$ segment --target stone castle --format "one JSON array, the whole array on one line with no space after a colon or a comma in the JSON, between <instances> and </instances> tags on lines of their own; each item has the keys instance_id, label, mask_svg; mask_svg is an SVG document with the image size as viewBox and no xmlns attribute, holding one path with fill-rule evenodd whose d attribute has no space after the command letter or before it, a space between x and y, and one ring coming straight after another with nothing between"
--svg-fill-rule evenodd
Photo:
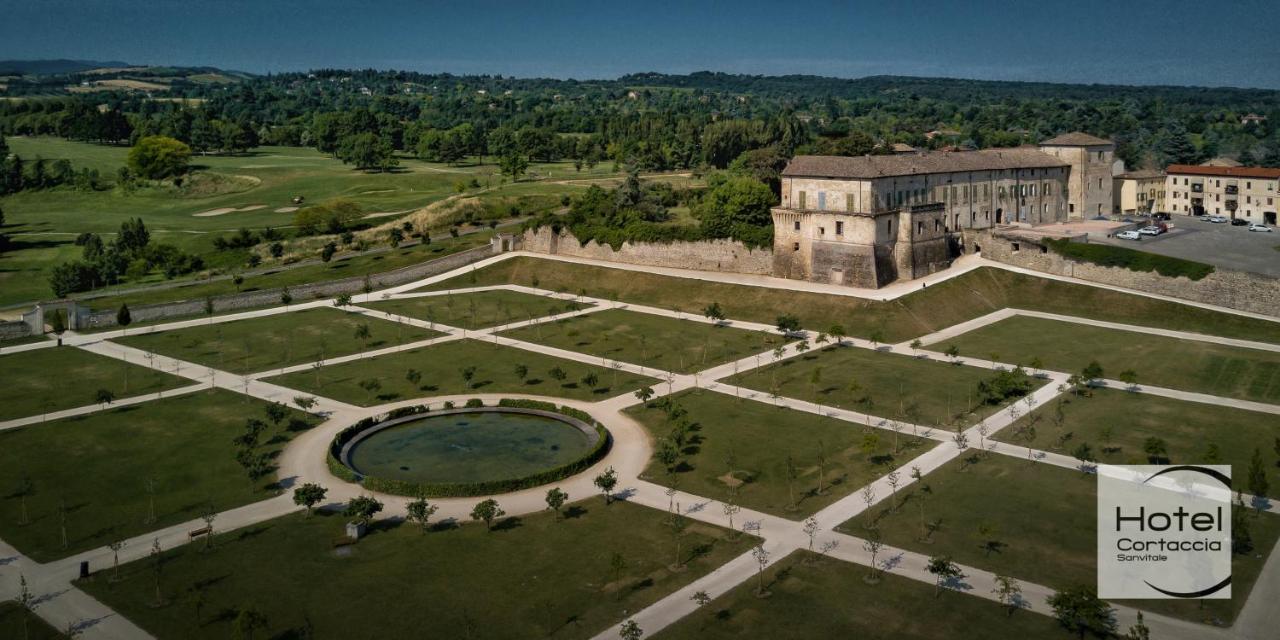
<instances>
[{"instance_id":1,"label":"stone castle","mask_svg":"<svg viewBox=\"0 0 1280 640\"><path fill-rule=\"evenodd\" d=\"M796 156L781 173L781 206L774 208L773 276L869 288L880 287L899 279L919 278L947 267L967 246L966 236L979 230L1020 223L1033 225L1082 219L1110 213L1113 206L1113 142L1078 132L1058 136L1034 146L972 151L908 152L862 157Z\"/></svg>"}]
</instances>

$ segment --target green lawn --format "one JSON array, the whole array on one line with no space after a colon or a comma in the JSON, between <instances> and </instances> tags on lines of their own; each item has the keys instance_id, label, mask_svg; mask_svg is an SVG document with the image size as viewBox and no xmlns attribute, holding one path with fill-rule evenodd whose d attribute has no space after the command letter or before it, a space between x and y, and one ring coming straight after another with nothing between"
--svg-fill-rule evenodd
<instances>
[{"instance_id":1,"label":"green lawn","mask_svg":"<svg viewBox=\"0 0 1280 640\"><path fill-rule=\"evenodd\" d=\"M585 305L548 297L506 290L494 290L478 292L426 297L394 299L365 303L360 306L460 328L476 329L522 321L583 308Z\"/></svg>"},{"instance_id":2,"label":"green lawn","mask_svg":"<svg viewBox=\"0 0 1280 640\"><path fill-rule=\"evenodd\" d=\"M431 286L435 289L513 283L625 301L700 314L705 306L717 300L729 318L773 323L780 314L795 314L807 328L822 330L840 323L853 336L869 337L878 331L886 341L905 341L1009 306L1106 320L1280 343L1280 323L1217 312L1162 300L1016 273L996 268L981 268L888 302L849 297L663 276L635 271L583 265L519 256Z\"/></svg>"},{"instance_id":3,"label":"green lawn","mask_svg":"<svg viewBox=\"0 0 1280 640\"><path fill-rule=\"evenodd\" d=\"M315 308L223 323L215 323L156 333L127 336L115 341L134 347L236 373L249 373L320 360L426 339L441 333L421 328L333 308ZM368 327L370 335L368 339L356 339L356 330L362 325Z\"/></svg>"},{"instance_id":4,"label":"green lawn","mask_svg":"<svg viewBox=\"0 0 1280 640\"><path fill-rule=\"evenodd\" d=\"M60 633L33 613L28 612L15 602L0 602L0 638L5 638L37 640L53 640L67 637Z\"/></svg>"},{"instance_id":5,"label":"green lawn","mask_svg":"<svg viewBox=\"0 0 1280 640\"><path fill-rule=\"evenodd\" d=\"M1209 404L1190 402L1119 390L1095 389L1090 397L1062 396L1061 423L1059 427L1057 400L1044 406L997 434L997 439L1026 447L1026 434L1034 434L1031 445L1038 449L1068 454L1086 442L1101 462L1115 464L1149 464L1143 443L1150 437L1161 438L1166 444L1168 457L1173 464L1213 464L1209 451L1212 444L1218 448L1220 464L1232 464L1238 477L1243 477L1255 448L1262 452L1273 498L1280 497L1280 454L1275 448L1280 435L1280 416ZM1034 431L1025 430L1026 425L1033 425Z\"/></svg>"},{"instance_id":6,"label":"green lawn","mask_svg":"<svg viewBox=\"0 0 1280 640\"><path fill-rule=\"evenodd\" d=\"M0 419L5 420L95 404L97 390L109 389L119 399L194 384L188 380L148 368L145 361L130 363L63 345L0 356Z\"/></svg>"},{"instance_id":7,"label":"green lawn","mask_svg":"<svg viewBox=\"0 0 1280 640\"><path fill-rule=\"evenodd\" d=\"M731 377L725 381L768 393L776 386L778 395L894 419L901 419L919 425L971 424L995 412L1000 407L979 403L977 389L978 383L995 375L990 370L847 346L830 346ZM773 356L765 355L761 361L768 363ZM815 370L819 372L817 382L813 378ZM1038 386L1043 382L1035 378L1034 383Z\"/></svg>"},{"instance_id":8,"label":"green lawn","mask_svg":"<svg viewBox=\"0 0 1280 640\"><path fill-rule=\"evenodd\" d=\"M1103 366L1106 377L1115 378L1124 370L1132 370L1138 374L1138 382L1223 396L1280 404L1280 353L1221 345L1193 340L1184 340L1031 317L1015 316L933 346L940 350L953 343L965 354L986 358L993 353L1000 354L1002 360L1025 364L1038 357L1048 369L1077 372L1095 360Z\"/></svg>"},{"instance_id":9,"label":"green lawn","mask_svg":"<svg viewBox=\"0 0 1280 640\"><path fill-rule=\"evenodd\" d=\"M898 456L894 456L894 433L868 430L859 425L703 390L692 390L673 395L670 400L688 412L686 418L694 426L672 477L662 462L652 459L644 473L645 478L668 487L674 481L679 490L720 500L728 499L735 491L737 505L793 519L803 519L891 470L916 453L923 441L906 435L897 435ZM670 419L660 400L627 411L643 423L655 440L671 437L678 424ZM795 509L790 508L792 496L787 480L787 456L791 456L799 474L794 484ZM818 495L820 471L824 492Z\"/></svg>"},{"instance_id":10,"label":"green lawn","mask_svg":"<svg viewBox=\"0 0 1280 640\"><path fill-rule=\"evenodd\" d=\"M238 611L252 606L265 616L268 626L261 637L310 637L308 627L316 629L317 637L404 638L588 638L749 549L750 538L727 539L725 530L698 523L686 529L679 554L686 567L673 572L677 542L663 512L620 502L607 506L597 497L575 505L574 516L558 521L548 513L512 519L488 531L478 523L424 533L416 526L384 524L341 555L331 545L342 533L343 519L337 516L287 516L217 538L214 552L206 553L193 544L166 553L160 587L169 604L154 609L155 587L151 564L144 559L121 568L122 582L111 584L103 575L78 585L158 638L227 638ZM198 616L191 597L199 594L204 603ZM614 553L621 554L622 569L613 568Z\"/></svg>"},{"instance_id":11,"label":"green lawn","mask_svg":"<svg viewBox=\"0 0 1280 640\"><path fill-rule=\"evenodd\" d=\"M604 311L561 319L551 323L504 332L504 336L668 371L690 373L756 353L770 350L785 341L780 335L756 332L618 309Z\"/></svg>"},{"instance_id":12,"label":"green lawn","mask_svg":"<svg viewBox=\"0 0 1280 640\"><path fill-rule=\"evenodd\" d=\"M428 396L471 393L523 393L586 400L598 400L647 385L657 384L656 380L614 369L565 360L510 347L499 346L478 340L456 341L269 378L269 382L350 403L366 406L397 400ZM405 378L411 368L423 374L416 387ZM361 388L360 382L377 379L380 387L372 391ZM475 367L474 375L468 383L461 373L469 367ZM522 380L515 369L519 364L527 367L526 377ZM591 373L598 378L593 388L583 380ZM551 372L556 368L566 374L564 380L556 380Z\"/></svg>"},{"instance_id":13,"label":"green lawn","mask_svg":"<svg viewBox=\"0 0 1280 640\"><path fill-rule=\"evenodd\" d=\"M1079 471L993 454L962 470L958 460L952 461L924 478L934 493L924 502L925 519L942 523L929 542L922 542L922 522L917 493L909 490L896 514L888 514L884 505L840 525L840 529L859 536L867 535L866 524L873 519L883 540L887 544L930 555L949 554L955 561L1055 588L1096 584L1096 476ZM1243 605L1267 555L1280 537L1280 516L1268 514L1249 520L1256 551L1233 557L1233 600L1203 600L1195 602L1152 600L1127 602L1133 606L1192 620L1217 619L1230 622ZM988 539L1003 544L997 551L988 551L983 546ZM988 526L995 532L985 537L978 528Z\"/></svg>"},{"instance_id":14,"label":"green lawn","mask_svg":"<svg viewBox=\"0 0 1280 640\"><path fill-rule=\"evenodd\" d=\"M952 591L935 598L934 586L889 573L876 585L866 584L867 568L798 550L763 572L769 598L756 597L758 580L754 577L654 636L656 640L767 638L856 638L860 640L1023 640L1029 638L1072 638L1050 617L1023 611L1010 615L998 603Z\"/></svg>"},{"instance_id":15,"label":"green lawn","mask_svg":"<svg viewBox=\"0 0 1280 640\"><path fill-rule=\"evenodd\" d=\"M82 416L0 432L0 537L40 563L198 517L209 504L221 511L270 497L274 476L252 483L236 460L236 447L231 440L242 433L247 418L265 419L264 402L222 390L200 392ZM273 456L292 435L289 419L270 427L260 438L259 452ZM23 476L30 478L34 491L25 499L30 524L21 525L22 499L17 489ZM149 509L148 479L155 479L155 524L145 524ZM62 547L58 508L65 503L68 546ZM304 419L301 413L291 412L293 418Z\"/></svg>"}]
</instances>

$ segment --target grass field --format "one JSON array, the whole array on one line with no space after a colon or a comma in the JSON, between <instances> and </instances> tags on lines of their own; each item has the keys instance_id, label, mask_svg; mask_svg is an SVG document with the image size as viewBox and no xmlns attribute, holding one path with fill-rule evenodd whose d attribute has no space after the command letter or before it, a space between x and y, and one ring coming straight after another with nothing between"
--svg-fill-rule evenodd
<instances>
[{"instance_id":1,"label":"grass field","mask_svg":"<svg viewBox=\"0 0 1280 640\"><path fill-rule=\"evenodd\" d=\"M1050 617L1021 611L1010 616L998 603L951 591L935 598L933 585L886 573L875 586L865 583L866 568L798 550L765 571L764 576L769 598L756 597L757 579L753 578L652 637L658 640L766 638L856 638L860 640L1023 640L1027 638L1073 638Z\"/></svg>"},{"instance_id":2,"label":"grass field","mask_svg":"<svg viewBox=\"0 0 1280 640\"><path fill-rule=\"evenodd\" d=\"M350 198L369 212L400 212L421 207L455 194L455 184L476 180L481 186L470 191L486 199L578 193L594 180L616 175L606 163L578 173L569 162L531 165L528 178L515 184L503 181L492 163L480 165L472 160L460 165L445 165L404 157L395 172L363 173L311 148L261 147L237 156L193 156L194 188L144 187L127 194L115 189L85 192L68 187L25 192L0 199L8 220L4 231L13 237L15 248L0 257L0 306L51 297L46 278L53 265L80 257L81 251L72 241L81 232L101 233L108 242L124 220L140 215L151 231L153 242L164 242L201 255L211 267L241 268L247 255L243 250L214 252L213 238L239 229L286 228L292 225L292 213L275 211L291 205L292 197L302 195L312 204L336 197ZM77 168L96 168L109 185L124 162L129 147L96 145L46 137L8 137L9 149L29 162L39 157L49 161L66 158ZM255 207L259 209L210 216L193 215L217 209ZM154 274L142 282L160 279Z\"/></svg>"},{"instance_id":3,"label":"grass field","mask_svg":"<svg viewBox=\"0 0 1280 640\"><path fill-rule=\"evenodd\" d=\"M643 476L666 487L675 483L679 490L723 501L736 493L735 502L744 507L794 519L805 518L891 470L903 460L919 453L920 440L906 435L898 435L898 456L894 455L894 434L878 431L871 433L861 426L793 410L774 407L710 391L695 390L672 395L671 400L686 410L694 429L671 476L662 462L652 459ZM655 440L669 436L675 426L657 403L627 410L646 427ZM787 456L791 456L799 474L794 484L795 510L790 509L791 495L787 479ZM820 472L824 493L818 493Z\"/></svg>"},{"instance_id":4,"label":"grass field","mask_svg":"<svg viewBox=\"0 0 1280 640\"><path fill-rule=\"evenodd\" d=\"M319 360L421 340L441 334L425 329L333 308L315 308L248 319L124 337L116 341L130 346L235 373L248 373ZM359 326L368 326L370 336L366 339L355 338Z\"/></svg>"},{"instance_id":5,"label":"grass field","mask_svg":"<svg viewBox=\"0 0 1280 640\"><path fill-rule=\"evenodd\" d=\"M451 295L386 300L367 303L360 305L368 308L466 329L477 329L537 318L553 314L580 309L585 305L553 298L505 290L495 290Z\"/></svg>"},{"instance_id":6,"label":"grass field","mask_svg":"<svg viewBox=\"0 0 1280 640\"><path fill-rule=\"evenodd\" d=\"M366 406L397 400L434 395L474 393L521 393L586 400L598 400L646 385L658 384L655 380L622 371L565 360L523 350L467 339L324 367L311 371L294 373L268 378L270 382L350 403ZM415 386L405 378L409 368L422 373L420 383ZM373 392L362 388L360 382L376 379L381 386ZM599 380L590 389L583 378L594 373ZM461 373L469 367L475 367L474 375L468 383ZM567 375L563 380L555 380L551 372L558 368ZM519 364L528 368L523 380L515 370Z\"/></svg>"},{"instance_id":7,"label":"grass field","mask_svg":"<svg viewBox=\"0 0 1280 640\"><path fill-rule=\"evenodd\" d=\"M635 364L681 373L689 373L770 349L786 341L780 336L618 309L604 311L561 319L551 323L503 332L504 336Z\"/></svg>"},{"instance_id":8,"label":"grass field","mask_svg":"<svg viewBox=\"0 0 1280 640\"><path fill-rule=\"evenodd\" d=\"M1280 343L1280 323L1206 310L1197 307L984 267L889 302L656 275L636 271L581 265L521 256L430 286L431 290L508 283L533 286L535 278L540 288L584 293L595 298L613 299L700 314L705 306L718 301L729 318L771 323L781 314L796 314L806 328L822 330L839 323L853 336L868 337L879 331L888 342L904 341L1007 307L1012 307L1269 342Z\"/></svg>"},{"instance_id":9,"label":"grass field","mask_svg":"<svg viewBox=\"0 0 1280 640\"><path fill-rule=\"evenodd\" d=\"M726 540L726 531L695 522L681 539L681 559L687 567L673 572L677 542L663 512L620 502L607 506L596 497L576 505L574 516L558 521L548 513L511 519L489 531L477 523L423 533L416 526L383 524L341 556L330 546L346 521L336 516L288 516L216 538L215 551L202 554L193 544L166 553L160 587L170 604L154 609L155 588L150 563L144 560L122 567L122 581L113 585L102 576L78 585L159 638L227 638L238 611L252 606L269 622L262 637L311 637L304 629L314 628L318 637L447 638L588 638L747 550L750 539ZM198 616L190 597L198 593L203 604ZM612 567L615 552L622 557L622 569Z\"/></svg>"},{"instance_id":10,"label":"grass field","mask_svg":"<svg viewBox=\"0 0 1280 640\"><path fill-rule=\"evenodd\" d=\"M971 424L998 410L999 406L983 404L978 400L977 384L994 375L993 371L848 346L830 346L731 377L724 381L769 393L775 386L779 395L922 425ZM763 362L769 362L772 356L764 355ZM815 370L819 372L817 381L813 378Z\"/></svg>"},{"instance_id":11,"label":"grass field","mask_svg":"<svg viewBox=\"0 0 1280 640\"><path fill-rule=\"evenodd\" d=\"M948 554L957 562L1056 588L1096 584L1096 476L1077 471L994 454L962 470L957 459L925 477L934 494L925 501L925 520L941 520L940 528L932 534L932 542L921 542L922 526L917 491L907 492L897 513L888 514L886 504L841 525L840 529L861 537L867 534L866 524L874 519L884 543L929 555ZM1249 521L1256 552L1233 556L1233 598L1229 600L1201 600L1194 602L1167 600L1147 600L1128 603L1141 608L1196 621L1211 619L1230 622L1244 603L1280 533L1280 516L1267 514ZM1000 543L998 550L988 551L984 544L991 539ZM979 527L990 527L992 532L983 536Z\"/></svg>"},{"instance_id":12,"label":"grass field","mask_svg":"<svg viewBox=\"0 0 1280 640\"><path fill-rule=\"evenodd\" d=\"M1171 464L1230 464L1242 477L1256 448L1262 452L1272 496L1280 498L1280 454L1274 449L1280 434L1280 416L1209 404L1189 402L1118 390L1096 389L1091 397L1063 396L1061 427L1057 422L1056 399L998 434L997 439L1026 447L1026 424L1034 427L1033 448L1068 454L1083 443L1088 443L1100 462L1115 464L1149 464L1143 445L1147 438L1156 437L1164 440ZM1211 445L1218 448L1219 462L1214 462L1209 452Z\"/></svg>"},{"instance_id":13,"label":"grass field","mask_svg":"<svg viewBox=\"0 0 1280 640\"><path fill-rule=\"evenodd\" d=\"M37 640L54 640L66 637L37 616L24 610L21 606L13 602L0 602L0 638L5 638Z\"/></svg>"},{"instance_id":14,"label":"grass field","mask_svg":"<svg viewBox=\"0 0 1280 640\"><path fill-rule=\"evenodd\" d=\"M1025 364L1037 356L1048 369L1078 372L1095 359L1103 366L1106 377L1115 378L1125 369L1136 371L1140 383L1271 403L1280 405L1280 353L1185 340L1038 318L1016 316L945 341L945 345L957 345L962 353L984 358L993 353L1001 354L1001 360ZM946 348L940 343L935 349Z\"/></svg>"},{"instance_id":15,"label":"grass field","mask_svg":"<svg viewBox=\"0 0 1280 640\"><path fill-rule=\"evenodd\" d=\"M95 404L97 390L102 389L113 391L117 400L193 384L186 379L148 368L145 361L130 363L67 346L38 349L0 356L0 421Z\"/></svg>"},{"instance_id":16,"label":"grass field","mask_svg":"<svg viewBox=\"0 0 1280 640\"><path fill-rule=\"evenodd\" d=\"M236 461L233 439L242 433L247 418L267 419L263 410L267 403L222 390L193 393L118 409L0 432L0 486L5 488L0 499L0 537L36 561L43 562L198 517L209 504L220 511L270 497L274 476L253 483ZM273 456L292 435L288 418L262 435L259 452ZM24 476L29 478L34 489L25 501L31 524L21 525L22 498L16 490ZM145 486L153 478L156 523L146 524L150 497ZM59 506L66 507L67 548L62 547ZM304 420L302 414L291 412L290 416Z\"/></svg>"}]
</instances>

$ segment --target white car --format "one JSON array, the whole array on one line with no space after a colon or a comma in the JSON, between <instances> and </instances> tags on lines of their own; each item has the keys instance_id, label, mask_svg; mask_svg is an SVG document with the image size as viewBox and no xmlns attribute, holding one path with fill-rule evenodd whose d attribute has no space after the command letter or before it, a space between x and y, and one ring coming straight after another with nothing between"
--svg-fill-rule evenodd
<instances>
[{"instance_id":1,"label":"white car","mask_svg":"<svg viewBox=\"0 0 1280 640\"><path fill-rule=\"evenodd\" d=\"M1272 228L1260 223L1253 223L1248 226L1248 231L1255 232L1272 232Z\"/></svg>"},{"instance_id":2,"label":"white car","mask_svg":"<svg viewBox=\"0 0 1280 640\"><path fill-rule=\"evenodd\" d=\"M1228 217L1214 215L1208 218L1208 221L1212 223L1225 223L1229 221Z\"/></svg>"},{"instance_id":3,"label":"white car","mask_svg":"<svg viewBox=\"0 0 1280 640\"><path fill-rule=\"evenodd\" d=\"M1141 240L1141 235L1138 231L1128 230L1117 233L1115 237L1119 239L1128 240Z\"/></svg>"},{"instance_id":4,"label":"white car","mask_svg":"<svg viewBox=\"0 0 1280 640\"><path fill-rule=\"evenodd\" d=\"M1152 225L1144 227L1138 230L1138 234L1145 235L1156 236L1160 235L1163 231L1160 227Z\"/></svg>"}]
</instances>

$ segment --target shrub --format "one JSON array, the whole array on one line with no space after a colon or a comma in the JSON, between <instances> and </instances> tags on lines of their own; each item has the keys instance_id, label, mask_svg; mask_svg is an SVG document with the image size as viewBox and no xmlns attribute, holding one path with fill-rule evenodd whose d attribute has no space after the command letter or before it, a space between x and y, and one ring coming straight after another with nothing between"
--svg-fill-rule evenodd
<instances>
[{"instance_id":1,"label":"shrub","mask_svg":"<svg viewBox=\"0 0 1280 640\"><path fill-rule=\"evenodd\" d=\"M1168 277L1186 277L1191 280L1200 280L1215 270L1214 266L1208 264L1172 257L1154 254L1128 248L1107 245L1072 242L1067 240L1049 239L1045 243L1056 253L1067 258L1110 267L1122 267L1133 271L1148 272L1155 272Z\"/></svg>"}]
</instances>

